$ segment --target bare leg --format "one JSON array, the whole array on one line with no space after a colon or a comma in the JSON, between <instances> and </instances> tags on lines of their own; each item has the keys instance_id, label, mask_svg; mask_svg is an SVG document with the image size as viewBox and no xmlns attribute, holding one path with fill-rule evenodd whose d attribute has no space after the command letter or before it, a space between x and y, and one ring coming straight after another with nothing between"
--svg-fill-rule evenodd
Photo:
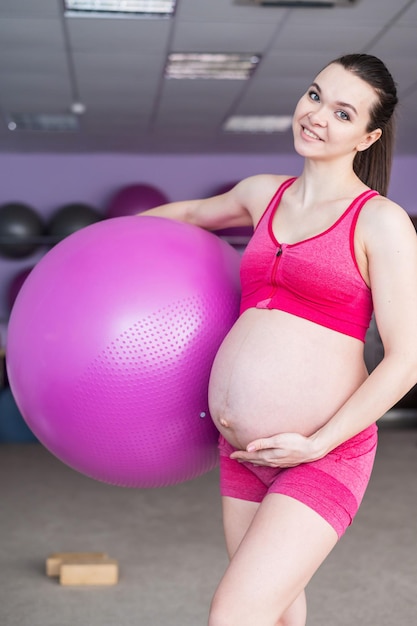
<instances>
[{"instance_id":1,"label":"bare leg","mask_svg":"<svg viewBox=\"0 0 417 626\"><path fill-rule=\"evenodd\" d=\"M223 500L223 519L226 543L227 548L230 560L232 559L253 520L254 517L259 507L258 503L225 497ZM305 592L304 589L293 603L285 612L279 622L277 622L277 626L305 626L306 622L307 612Z\"/></svg>"},{"instance_id":2,"label":"bare leg","mask_svg":"<svg viewBox=\"0 0 417 626\"><path fill-rule=\"evenodd\" d=\"M223 500L223 519L226 543L229 558L232 559L253 520L254 517L259 507L258 503L225 497ZM305 592L303 591L289 608L285 612L277 626L305 626L306 622L306 603Z\"/></svg>"},{"instance_id":3,"label":"bare leg","mask_svg":"<svg viewBox=\"0 0 417 626\"><path fill-rule=\"evenodd\" d=\"M289 608L285 611L280 620L276 622L276 626L306 626L307 612L305 591L303 590Z\"/></svg>"},{"instance_id":4,"label":"bare leg","mask_svg":"<svg viewBox=\"0 0 417 626\"><path fill-rule=\"evenodd\" d=\"M337 535L333 528L315 512L297 500L278 494L269 494L260 505L224 497L224 520L226 541L231 561L213 599L208 626L305 626L305 605L304 588L321 563L337 542Z\"/></svg>"}]
</instances>

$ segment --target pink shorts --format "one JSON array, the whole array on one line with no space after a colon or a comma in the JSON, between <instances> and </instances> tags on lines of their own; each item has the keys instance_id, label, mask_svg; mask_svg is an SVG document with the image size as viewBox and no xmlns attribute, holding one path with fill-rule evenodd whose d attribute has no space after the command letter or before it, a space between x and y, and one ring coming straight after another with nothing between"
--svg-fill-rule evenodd
<instances>
[{"instance_id":1,"label":"pink shorts","mask_svg":"<svg viewBox=\"0 0 417 626\"><path fill-rule=\"evenodd\" d=\"M377 446L377 426L374 424L336 448L322 459L290 468L274 468L254 465L250 463L242 463L229 458L234 449L221 434L219 438L220 464L220 483L221 495L260 503L266 495L272 493L284 494L302 502L315 511L332 525L340 538L351 523L360 505L371 475Z\"/></svg>"}]
</instances>

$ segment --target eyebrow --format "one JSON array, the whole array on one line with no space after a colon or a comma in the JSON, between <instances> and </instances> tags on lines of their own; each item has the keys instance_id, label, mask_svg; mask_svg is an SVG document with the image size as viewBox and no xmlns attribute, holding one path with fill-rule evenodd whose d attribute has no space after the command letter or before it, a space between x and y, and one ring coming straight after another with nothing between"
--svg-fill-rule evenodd
<instances>
[{"instance_id":1,"label":"eyebrow","mask_svg":"<svg viewBox=\"0 0 417 626\"><path fill-rule=\"evenodd\" d=\"M344 108L348 108L352 110L357 116L358 114L358 113L355 107L351 104L339 101L337 101L336 104ZM313 82L311 86L315 88L318 92L320 95L322 92L320 87L317 83Z\"/></svg>"}]
</instances>

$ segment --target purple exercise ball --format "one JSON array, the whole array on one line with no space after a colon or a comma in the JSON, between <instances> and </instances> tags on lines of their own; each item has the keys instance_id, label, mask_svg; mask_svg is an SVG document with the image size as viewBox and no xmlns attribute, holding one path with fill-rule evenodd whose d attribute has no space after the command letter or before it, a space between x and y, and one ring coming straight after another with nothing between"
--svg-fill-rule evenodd
<instances>
[{"instance_id":1,"label":"purple exercise ball","mask_svg":"<svg viewBox=\"0 0 417 626\"><path fill-rule=\"evenodd\" d=\"M149 209L168 203L169 201L166 195L154 186L146 184L133 184L125 187L116 192L111 200L106 214L109 218L125 216L131 216Z\"/></svg>"},{"instance_id":2,"label":"purple exercise ball","mask_svg":"<svg viewBox=\"0 0 417 626\"><path fill-rule=\"evenodd\" d=\"M179 483L196 477L214 468L218 463L217 431L209 415L208 402L208 381L212 363L219 346L238 316L240 290L239 281L240 256L231 246L214 235L190 225L156 217L121 217L96 223L69 236L48 252L30 273L17 296L10 319L7 342L7 362L9 381L19 409L31 430L47 449L69 466L90 477L107 483L128 487L158 487Z\"/></svg>"}]
</instances>

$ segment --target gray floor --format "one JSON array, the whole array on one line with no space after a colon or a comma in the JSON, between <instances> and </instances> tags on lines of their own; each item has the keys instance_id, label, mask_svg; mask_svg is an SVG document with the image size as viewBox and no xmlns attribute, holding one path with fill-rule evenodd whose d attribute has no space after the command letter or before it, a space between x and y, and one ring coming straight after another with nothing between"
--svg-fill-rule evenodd
<instances>
[{"instance_id":1,"label":"gray floor","mask_svg":"<svg viewBox=\"0 0 417 626\"><path fill-rule=\"evenodd\" d=\"M0 448L0 528L2 543L0 550L0 626L205 626L211 595L226 564L222 533L216 471L188 483L169 488L150 490L129 490L97 483L67 468L37 444L13 445L4 443ZM372 480L356 521L312 581L308 589L309 626L415 626L417 622L417 428L384 426L380 430L380 444ZM56 551L106 551L120 562L121 577L118 586L106 588L65 588L44 575L44 561L48 554Z\"/></svg>"}]
</instances>

